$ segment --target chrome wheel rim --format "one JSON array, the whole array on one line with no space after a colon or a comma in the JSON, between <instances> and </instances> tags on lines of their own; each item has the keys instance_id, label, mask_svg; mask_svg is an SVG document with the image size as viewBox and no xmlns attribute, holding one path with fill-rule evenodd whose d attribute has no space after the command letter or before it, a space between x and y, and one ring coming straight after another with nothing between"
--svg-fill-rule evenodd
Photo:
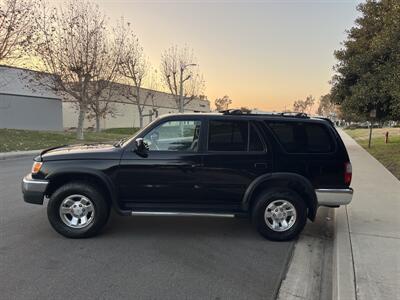
<instances>
[{"instance_id":1,"label":"chrome wheel rim","mask_svg":"<svg viewBox=\"0 0 400 300\"><path fill-rule=\"evenodd\" d=\"M291 203L286 200L275 200L269 204L265 210L264 216L265 222L270 229L277 232L281 232L289 230L293 226L295 222L297 217L297 213L295 207Z\"/></svg>"},{"instance_id":2,"label":"chrome wheel rim","mask_svg":"<svg viewBox=\"0 0 400 300\"><path fill-rule=\"evenodd\" d=\"M93 222L95 213L94 206L91 200L85 196L77 194L69 196L63 200L60 206L59 213L60 217L64 224L69 227L77 229L84 228L88 226Z\"/></svg>"}]
</instances>

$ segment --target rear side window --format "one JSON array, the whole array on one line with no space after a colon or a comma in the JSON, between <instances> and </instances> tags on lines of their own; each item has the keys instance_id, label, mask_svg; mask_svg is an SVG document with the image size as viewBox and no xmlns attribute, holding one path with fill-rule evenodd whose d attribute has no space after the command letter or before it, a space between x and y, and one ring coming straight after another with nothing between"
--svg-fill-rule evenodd
<instances>
[{"instance_id":1,"label":"rear side window","mask_svg":"<svg viewBox=\"0 0 400 300\"><path fill-rule=\"evenodd\" d=\"M323 124L307 123L283 122L274 122L268 124L286 151L292 153L328 153L334 151L334 144L327 128Z\"/></svg>"},{"instance_id":2,"label":"rear side window","mask_svg":"<svg viewBox=\"0 0 400 300\"><path fill-rule=\"evenodd\" d=\"M246 151L255 152L264 151L264 145L259 134L253 124L251 124L247 121L228 121L224 120L220 121L215 121L211 120L209 124L208 151L233 151L248 152Z\"/></svg>"},{"instance_id":3,"label":"rear side window","mask_svg":"<svg viewBox=\"0 0 400 300\"><path fill-rule=\"evenodd\" d=\"M208 150L213 151L247 151L248 139L248 122L244 121L210 121L209 129L209 133Z\"/></svg>"}]
</instances>

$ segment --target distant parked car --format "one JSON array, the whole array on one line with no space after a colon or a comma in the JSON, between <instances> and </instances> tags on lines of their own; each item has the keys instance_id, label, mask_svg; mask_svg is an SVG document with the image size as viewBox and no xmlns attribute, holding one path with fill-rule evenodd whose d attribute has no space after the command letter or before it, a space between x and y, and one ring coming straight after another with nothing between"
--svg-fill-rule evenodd
<instances>
[{"instance_id":1,"label":"distant parked car","mask_svg":"<svg viewBox=\"0 0 400 300\"><path fill-rule=\"evenodd\" d=\"M119 214L128 216L145 215L222 216L244 216L249 218L261 235L272 240L289 240L294 238L302 231L307 219L314 220L319 206L337 207L351 202L353 191L350 187L352 173L351 164L345 147L339 135L330 121L320 118L310 118L303 114L244 114L238 111L228 111L218 114L187 114L169 115L158 119L129 139L121 141L113 145L89 145L49 148L35 158L31 173L23 179L22 188L25 202L42 204L45 197L49 198L47 209L48 219L55 230L66 237L75 238L89 237L98 233L107 222L111 207Z\"/></svg>"}]
</instances>

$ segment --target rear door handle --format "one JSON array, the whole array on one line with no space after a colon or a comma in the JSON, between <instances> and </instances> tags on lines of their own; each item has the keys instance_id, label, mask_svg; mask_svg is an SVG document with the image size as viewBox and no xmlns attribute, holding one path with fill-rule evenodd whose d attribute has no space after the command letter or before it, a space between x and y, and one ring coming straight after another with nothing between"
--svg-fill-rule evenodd
<instances>
[{"instance_id":1,"label":"rear door handle","mask_svg":"<svg viewBox=\"0 0 400 300\"><path fill-rule=\"evenodd\" d=\"M198 163L200 164L195 163L193 164L191 164L191 166L192 168L201 167L204 165L202 164Z\"/></svg>"},{"instance_id":2,"label":"rear door handle","mask_svg":"<svg viewBox=\"0 0 400 300\"><path fill-rule=\"evenodd\" d=\"M183 168L194 168L203 166L203 164L191 163L193 164L187 163L188 164L184 163L186 164L179 164L177 165Z\"/></svg>"},{"instance_id":3,"label":"rear door handle","mask_svg":"<svg viewBox=\"0 0 400 300\"><path fill-rule=\"evenodd\" d=\"M267 168L267 164L265 163L255 163L254 166L256 169L265 169Z\"/></svg>"}]
</instances>

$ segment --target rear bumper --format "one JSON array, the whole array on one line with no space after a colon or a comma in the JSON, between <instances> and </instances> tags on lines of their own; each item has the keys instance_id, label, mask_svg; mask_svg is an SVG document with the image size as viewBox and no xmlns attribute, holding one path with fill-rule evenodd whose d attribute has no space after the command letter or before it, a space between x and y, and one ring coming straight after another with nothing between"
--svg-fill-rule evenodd
<instances>
[{"instance_id":1,"label":"rear bumper","mask_svg":"<svg viewBox=\"0 0 400 300\"><path fill-rule=\"evenodd\" d=\"M23 197L24 201L28 203L39 204L43 204L44 194L46 190L47 186L49 182L46 180L41 180L33 179L30 173L23 178L22 183L22 189Z\"/></svg>"},{"instance_id":2,"label":"rear bumper","mask_svg":"<svg viewBox=\"0 0 400 300\"><path fill-rule=\"evenodd\" d=\"M346 189L319 189L315 190L317 198L318 204L320 206L336 206L345 205L349 204L352 200L353 194L353 190L352 188L348 188Z\"/></svg>"}]
</instances>

